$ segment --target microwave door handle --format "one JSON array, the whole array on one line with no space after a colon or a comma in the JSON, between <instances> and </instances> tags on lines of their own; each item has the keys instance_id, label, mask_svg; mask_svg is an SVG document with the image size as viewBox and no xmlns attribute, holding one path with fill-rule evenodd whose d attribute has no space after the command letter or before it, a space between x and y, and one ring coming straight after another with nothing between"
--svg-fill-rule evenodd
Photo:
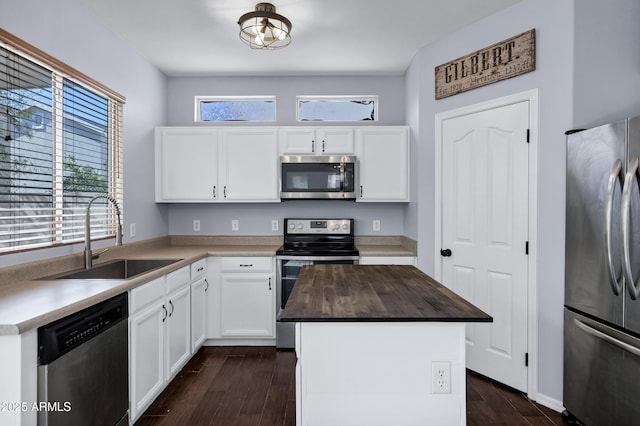
<instances>
[{"instance_id":1,"label":"microwave door handle","mask_svg":"<svg viewBox=\"0 0 640 426\"><path fill-rule=\"evenodd\" d=\"M344 192L345 174L345 166L342 162L340 165L340 191L343 192Z\"/></svg>"}]
</instances>

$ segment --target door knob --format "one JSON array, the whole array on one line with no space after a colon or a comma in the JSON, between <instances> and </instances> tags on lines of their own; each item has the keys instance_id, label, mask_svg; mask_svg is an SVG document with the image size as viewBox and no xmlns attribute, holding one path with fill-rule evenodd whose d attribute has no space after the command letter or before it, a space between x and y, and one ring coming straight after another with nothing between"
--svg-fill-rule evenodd
<instances>
[{"instance_id":1,"label":"door knob","mask_svg":"<svg viewBox=\"0 0 640 426\"><path fill-rule=\"evenodd\" d=\"M441 249L440 252L441 256L446 257L450 257L452 255L452 251L449 249Z\"/></svg>"}]
</instances>

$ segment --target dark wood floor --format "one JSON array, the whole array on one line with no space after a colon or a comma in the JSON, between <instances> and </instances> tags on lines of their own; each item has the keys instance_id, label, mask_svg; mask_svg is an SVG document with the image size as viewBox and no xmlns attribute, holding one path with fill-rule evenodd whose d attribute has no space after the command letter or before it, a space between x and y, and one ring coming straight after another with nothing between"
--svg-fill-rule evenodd
<instances>
[{"instance_id":1,"label":"dark wood floor","mask_svg":"<svg viewBox=\"0 0 640 426\"><path fill-rule=\"evenodd\" d=\"M294 374L295 356L292 351L277 351L272 347L203 347L158 398L136 424L137 426L158 425L225 425L255 425L266 426L295 425L295 381ZM567 425L559 413L534 403L527 399L525 395L474 373L467 372L467 424L471 426L478 425Z\"/></svg>"}]
</instances>

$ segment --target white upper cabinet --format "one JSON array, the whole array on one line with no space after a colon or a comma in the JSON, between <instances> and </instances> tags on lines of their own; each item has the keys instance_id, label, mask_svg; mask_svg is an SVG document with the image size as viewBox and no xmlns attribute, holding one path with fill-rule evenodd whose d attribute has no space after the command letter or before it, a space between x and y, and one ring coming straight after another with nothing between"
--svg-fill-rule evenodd
<instances>
[{"instance_id":1,"label":"white upper cabinet","mask_svg":"<svg viewBox=\"0 0 640 426\"><path fill-rule=\"evenodd\" d=\"M155 161L156 167L156 202L279 202L278 181L278 148L276 128L247 127L227 128L195 127L162 127L156 129Z\"/></svg>"},{"instance_id":2,"label":"white upper cabinet","mask_svg":"<svg viewBox=\"0 0 640 426\"><path fill-rule=\"evenodd\" d=\"M280 155L321 155L344 154L350 155L354 153L354 127L281 127L279 130L279 151Z\"/></svg>"},{"instance_id":3,"label":"white upper cabinet","mask_svg":"<svg viewBox=\"0 0 640 426\"><path fill-rule=\"evenodd\" d=\"M359 192L357 202L409 202L409 131L407 126L384 126L377 127L358 128L356 132L356 154L359 164Z\"/></svg>"},{"instance_id":4,"label":"white upper cabinet","mask_svg":"<svg viewBox=\"0 0 640 426\"><path fill-rule=\"evenodd\" d=\"M218 136L217 129L202 127L167 127L155 129L155 172L156 202L178 202L182 201L197 202L207 202L215 200L218 183Z\"/></svg>"},{"instance_id":5,"label":"white upper cabinet","mask_svg":"<svg viewBox=\"0 0 640 426\"><path fill-rule=\"evenodd\" d=\"M222 151L220 164L222 188L222 195L224 200L237 202L248 201L254 202L265 201L279 201L278 180L278 152L277 129L273 128L225 128L221 130Z\"/></svg>"}]
</instances>

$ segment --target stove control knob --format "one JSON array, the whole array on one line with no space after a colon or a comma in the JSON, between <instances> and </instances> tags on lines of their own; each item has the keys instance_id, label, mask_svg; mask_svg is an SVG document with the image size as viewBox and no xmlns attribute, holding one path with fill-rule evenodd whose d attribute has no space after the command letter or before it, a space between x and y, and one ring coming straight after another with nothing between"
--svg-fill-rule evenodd
<instances>
[{"instance_id":1,"label":"stove control knob","mask_svg":"<svg viewBox=\"0 0 640 426\"><path fill-rule=\"evenodd\" d=\"M348 230L349 229L349 225L345 223L345 224L342 225L342 229L344 230Z\"/></svg>"},{"instance_id":2,"label":"stove control knob","mask_svg":"<svg viewBox=\"0 0 640 426\"><path fill-rule=\"evenodd\" d=\"M340 225L339 224L335 224L334 226L333 224L332 230L334 231L338 231L340 229Z\"/></svg>"},{"instance_id":3,"label":"stove control knob","mask_svg":"<svg viewBox=\"0 0 640 426\"><path fill-rule=\"evenodd\" d=\"M289 223L288 227L290 230L294 230L295 228L295 224L293 223Z\"/></svg>"},{"instance_id":4,"label":"stove control knob","mask_svg":"<svg viewBox=\"0 0 640 426\"><path fill-rule=\"evenodd\" d=\"M303 225L302 223L298 223L296 226L296 227L298 230L302 230L303 229Z\"/></svg>"}]
</instances>

